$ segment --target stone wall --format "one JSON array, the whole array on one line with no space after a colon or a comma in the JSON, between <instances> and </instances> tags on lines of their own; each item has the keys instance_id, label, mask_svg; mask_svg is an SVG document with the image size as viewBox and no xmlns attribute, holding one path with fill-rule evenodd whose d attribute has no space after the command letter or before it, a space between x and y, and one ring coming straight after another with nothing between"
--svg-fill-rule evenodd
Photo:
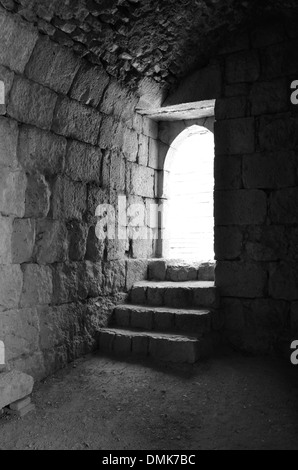
<instances>
[{"instance_id":1,"label":"stone wall","mask_svg":"<svg viewBox=\"0 0 298 470\"><path fill-rule=\"evenodd\" d=\"M106 323L113 307L125 294L135 280L143 279L147 270L147 261L134 261L152 256L155 248L155 240L143 241L133 240L129 230L127 241L99 241L95 234L97 204L117 204L117 195L127 195L127 204L138 203L146 207L155 200L157 180L157 124L136 114L135 109L140 97L126 90L100 66L95 66L76 56L70 49L56 44L18 17L0 10L0 79L5 82L6 102L0 108L0 338L5 343L7 359L10 365L39 377L43 377L71 360L96 348L96 330ZM144 225L151 234L155 230L144 215Z\"/></svg>"}]
</instances>

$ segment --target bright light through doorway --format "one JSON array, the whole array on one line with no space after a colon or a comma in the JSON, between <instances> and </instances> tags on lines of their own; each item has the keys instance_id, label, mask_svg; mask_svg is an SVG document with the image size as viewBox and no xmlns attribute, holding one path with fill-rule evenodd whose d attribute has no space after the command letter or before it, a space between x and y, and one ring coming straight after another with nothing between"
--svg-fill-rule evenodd
<instances>
[{"instance_id":1,"label":"bright light through doorway","mask_svg":"<svg viewBox=\"0 0 298 470\"><path fill-rule=\"evenodd\" d=\"M214 182L214 135L205 128L195 126L186 138L178 145L172 160L167 186L168 208L166 221L169 240L168 244L167 255L170 259L193 261L214 261L214 204L213 200Z\"/></svg>"}]
</instances>

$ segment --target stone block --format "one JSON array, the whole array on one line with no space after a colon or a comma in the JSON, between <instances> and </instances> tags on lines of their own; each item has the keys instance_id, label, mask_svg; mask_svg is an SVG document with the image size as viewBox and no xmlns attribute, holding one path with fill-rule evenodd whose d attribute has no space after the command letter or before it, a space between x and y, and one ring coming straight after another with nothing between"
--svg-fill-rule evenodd
<instances>
[{"instance_id":1,"label":"stone block","mask_svg":"<svg viewBox=\"0 0 298 470\"><path fill-rule=\"evenodd\" d=\"M125 122L129 122L133 117L138 98L127 90L127 88L122 85L116 80L112 79L104 94L103 99L100 106L100 111L107 115L113 115L118 118L119 118Z\"/></svg>"},{"instance_id":2,"label":"stone block","mask_svg":"<svg viewBox=\"0 0 298 470\"><path fill-rule=\"evenodd\" d=\"M288 110L290 105L288 85L287 87L287 81L282 79L269 82L259 82L254 84L251 91L250 96L251 103L252 107L252 115L258 115L282 112Z\"/></svg>"},{"instance_id":3,"label":"stone block","mask_svg":"<svg viewBox=\"0 0 298 470\"><path fill-rule=\"evenodd\" d=\"M5 66L18 73L22 74L29 59L36 43L38 35L37 30L29 25L29 24L22 21L14 15L8 14L1 10L0 15L0 42L2 45L0 55L0 63Z\"/></svg>"},{"instance_id":4,"label":"stone block","mask_svg":"<svg viewBox=\"0 0 298 470\"><path fill-rule=\"evenodd\" d=\"M50 200L51 194L49 186L44 176L40 175L32 175L28 177L27 181L26 198L25 213L25 217L30 218L40 218L47 217L50 209Z\"/></svg>"},{"instance_id":5,"label":"stone block","mask_svg":"<svg viewBox=\"0 0 298 470\"><path fill-rule=\"evenodd\" d=\"M274 189L291 187L296 185L296 174L298 161L294 153L290 151L277 151L273 152L267 152L244 156L243 159L243 181L245 188L252 189Z\"/></svg>"},{"instance_id":6,"label":"stone block","mask_svg":"<svg viewBox=\"0 0 298 470\"><path fill-rule=\"evenodd\" d=\"M253 30L251 34L251 40L253 48L263 48L275 44L280 43L284 41L286 36L285 35L284 26L279 22L273 23L269 25L263 25L262 27L258 27Z\"/></svg>"},{"instance_id":7,"label":"stone block","mask_svg":"<svg viewBox=\"0 0 298 470\"><path fill-rule=\"evenodd\" d=\"M70 177L73 181L92 182L101 183L101 176L102 154L99 148L81 143L77 141L73 141L68 145L65 171L66 175Z\"/></svg>"},{"instance_id":8,"label":"stone block","mask_svg":"<svg viewBox=\"0 0 298 470\"><path fill-rule=\"evenodd\" d=\"M294 301L298 300L298 278L297 267L295 262L287 261L289 262L284 262L273 264L270 269L269 284L269 294L272 298L276 299L280 299L290 301Z\"/></svg>"},{"instance_id":9,"label":"stone block","mask_svg":"<svg viewBox=\"0 0 298 470\"><path fill-rule=\"evenodd\" d=\"M259 79L260 73L260 63L258 55L256 51L245 51L228 56L226 60L226 79L228 83L240 83L253 82Z\"/></svg>"},{"instance_id":10,"label":"stone block","mask_svg":"<svg viewBox=\"0 0 298 470\"><path fill-rule=\"evenodd\" d=\"M149 310L148 311L144 311L132 310L130 323L132 328L134 328L144 330L152 330L153 326L153 312Z\"/></svg>"},{"instance_id":11,"label":"stone block","mask_svg":"<svg viewBox=\"0 0 298 470\"><path fill-rule=\"evenodd\" d=\"M133 287L131 293L131 302L136 305L142 305L146 304L147 300L147 289L144 287Z\"/></svg>"},{"instance_id":12,"label":"stone block","mask_svg":"<svg viewBox=\"0 0 298 470\"><path fill-rule=\"evenodd\" d=\"M215 125L215 149L216 155L236 155L248 153L253 153L255 150L255 123L253 118L246 118L242 119L238 119L216 122Z\"/></svg>"},{"instance_id":13,"label":"stone block","mask_svg":"<svg viewBox=\"0 0 298 470\"><path fill-rule=\"evenodd\" d=\"M162 167L164 166L160 167L159 156L159 144L157 140L150 138L149 141L149 156L148 165L149 167L158 170L164 168Z\"/></svg>"},{"instance_id":14,"label":"stone block","mask_svg":"<svg viewBox=\"0 0 298 470\"><path fill-rule=\"evenodd\" d=\"M10 215L18 217L23 217L25 213L25 194L27 182L26 176L23 171L12 171L9 169L3 168L0 173L0 212L5 215Z\"/></svg>"},{"instance_id":15,"label":"stone block","mask_svg":"<svg viewBox=\"0 0 298 470\"><path fill-rule=\"evenodd\" d=\"M215 256L216 260L231 260L239 258L242 252L243 242L243 235L241 231L238 227L226 227L216 226L215 229Z\"/></svg>"},{"instance_id":16,"label":"stone block","mask_svg":"<svg viewBox=\"0 0 298 470\"><path fill-rule=\"evenodd\" d=\"M85 259L94 262L98 262L102 261L104 257L105 245L105 241L101 240L98 239L95 232L95 227L93 226L91 227L90 227L87 239L86 252Z\"/></svg>"},{"instance_id":17,"label":"stone block","mask_svg":"<svg viewBox=\"0 0 298 470\"><path fill-rule=\"evenodd\" d=\"M188 363L193 364L197 361L198 357L198 345L197 341L193 340L189 340L177 337L169 338L162 338L154 337L150 338L149 345L149 355L154 358L159 360L172 362L177 363Z\"/></svg>"},{"instance_id":18,"label":"stone block","mask_svg":"<svg viewBox=\"0 0 298 470\"><path fill-rule=\"evenodd\" d=\"M13 84L14 77L14 73L5 67L4 68L1 64L0 67L0 79L4 84L4 103L1 99L0 108L0 115L5 115L6 113L7 105L10 92L11 88Z\"/></svg>"},{"instance_id":19,"label":"stone block","mask_svg":"<svg viewBox=\"0 0 298 470\"><path fill-rule=\"evenodd\" d=\"M75 301L79 300L78 283L78 274L80 263L65 263L63 264L55 264L53 267L53 303L56 305L69 303Z\"/></svg>"},{"instance_id":20,"label":"stone block","mask_svg":"<svg viewBox=\"0 0 298 470\"><path fill-rule=\"evenodd\" d=\"M290 314L291 330L297 332L298 332L298 302L293 302L291 305Z\"/></svg>"},{"instance_id":21,"label":"stone block","mask_svg":"<svg viewBox=\"0 0 298 470\"><path fill-rule=\"evenodd\" d=\"M11 410L16 411L20 411L28 406L31 402L31 398L29 397L25 397L25 398L18 400L17 401L13 403L9 406Z\"/></svg>"},{"instance_id":22,"label":"stone block","mask_svg":"<svg viewBox=\"0 0 298 470\"><path fill-rule=\"evenodd\" d=\"M53 286L52 277L52 271L50 267L42 266L35 264L26 264L22 267L24 278L22 293L20 304L21 307L27 307L41 305L46 305L51 303L52 299Z\"/></svg>"},{"instance_id":23,"label":"stone block","mask_svg":"<svg viewBox=\"0 0 298 470\"><path fill-rule=\"evenodd\" d=\"M67 258L68 246L67 239L68 241L68 233L66 227L63 222L46 219L38 220L36 224L36 242L34 250L34 257L37 263L43 265L66 261Z\"/></svg>"},{"instance_id":24,"label":"stone block","mask_svg":"<svg viewBox=\"0 0 298 470\"><path fill-rule=\"evenodd\" d=\"M223 299L222 306L224 318L224 325L226 330L236 331L240 331L244 330L246 325L245 320L245 313L242 301L237 299L231 299L225 298L227 299Z\"/></svg>"},{"instance_id":25,"label":"stone block","mask_svg":"<svg viewBox=\"0 0 298 470\"><path fill-rule=\"evenodd\" d=\"M148 355L149 343L149 337L145 335L140 335L136 336L132 336L132 353L138 355L146 356Z\"/></svg>"},{"instance_id":26,"label":"stone block","mask_svg":"<svg viewBox=\"0 0 298 470\"><path fill-rule=\"evenodd\" d=\"M63 47L52 41L47 37L41 36L37 42L29 62L26 67L26 74L28 78L50 88L58 93L67 94L71 86L80 65L79 59L73 54L69 48Z\"/></svg>"},{"instance_id":27,"label":"stone block","mask_svg":"<svg viewBox=\"0 0 298 470\"><path fill-rule=\"evenodd\" d=\"M1 281L0 286L0 308L8 309L12 309L18 307L22 290L23 282L23 276L22 271L19 265L11 265L7 266L3 265L0 265L0 277Z\"/></svg>"},{"instance_id":28,"label":"stone block","mask_svg":"<svg viewBox=\"0 0 298 470\"><path fill-rule=\"evenodd\" d=\"M20 162L26 171L32 174L37 172L51 176L58 174L63 171L66 151L67 141L66 139L49 132L43 131L34 127L25 126L21 126L19 135L18 156Z\"/></svg>"},{"instance_id":29,"label":"stone block","mask_svg":"<svg viewBox=\"0 0 298 470\"><path fill-rule=\"evenodd\" d=\"M12 260L13 264L20 264L27 263L32 261L36 232L35 221L30 219L15 219L13 223L13 229L11 246Z\"/></svg>"},{"instance_id":30,"label":"stone block","mask_svg":"<svg viewBox=\"0 0 298 470\"><path fill-rule=\"evenodd\" d=\"M240 262L225 262L219 261L216 268L216 283L222 297L259 298L266 296L267 282L267 272L258 264L248 262L244 263Z\"/></svg>"},{"instance_id":31,"label":"stone block","mask_svg":"<svg viewBox=\"0 0 298 470\"><path fill-rule=\"evenodd\" d=\"M140 165L147 166L148 162L149 148L149 138L146 136L141 134L140 136L139 134L139 139L138 158L138 162Z\"/></svg>"},{"instance_id":32,"label":"stone block","mask_svg":"<svg viewBox=\"0 0 298 470\"><path fill-rule=\"evenodd\" d=\"M240 118L244 118L248 116L248 102L246 96L239 96L235 97L225 98L220 98L216 100L215 115L217 120L222 120Z\"/></svg>"},{"instance_id":33,"label":"stone block","mask_svg":"<svg viewBox=\"0 0 298 470\"><path fill-rule=\"evenodd\" d=\"M215 263L210 263L206 262L208 263L203 263L199 266L198 275L198 279L201 281L208 281L210 282L215 280Z\"/></svg>"},{"instance_id":34,"label":"stone block","mask_svg":"<svg viewBox=\"0 0 298 470\"><path fill-rule=\"evenodd\" d=\"M137 161L138 149L138 134L133 130L131 130L126 128L124 129L123 138L123 144L122 151L124 155L129 161L135 162Z\"/></svg>"},{"instance_id":35,"label":"stone block","mask_svg":"<svg viewBox=\"0 0 298 470\"><path fill-rule=\"evenodd\" d=\"M172 264L172 263L167 266L166 278L168 281L175 282L180 282L193 281L198 279L198 266L184 265L182 263Z\"/></svg>"},{"instance_id":36,"label":"stone block","mask_svg":"<svg viewBox=\"0 0 298 470\"><path fill-rule=\"evenodd\" d=\"M68 234L69 257L71 261L80 261L84 259L86 254L87 246L88 228L87 224L76 221L70 221L67 227Z\"/></svg>"},{"instance_id":37,"label":"stone block","mask_svg":"<svg viewBox=\"0 0 298 470\"><path fill-rule=\"evenodd\" d=\"M102 67L96 66L90 66L86 61L82 66L77 74L70 93L70 97L75 100L80 101L85 104L97 108L102 98L104 92L108 85L109 81L109 77L106 73Z\"/></svg>"},{"instance_id":38,"label":"stone block","mask_svg":"<svg viewBox=\"0 0 298 470\"><path fill-rule=\"evenodd\" d=\"M103 286L105 295L110 294L115 294L119 292L123 292L125 290L126 282L126 265L125 261L119 260L114 261L110 261L104 264L103 271L103 280L104 284Z\"/></svg>"},{"instance_id":39,"label":"stone block","mask_svg":"<svg viewBox=\"0 0 298 470\"><path fill-rule=\"evenodd\" d=\"M6 363L11 364L16 359L22 356L30 356L39 349L39 324L36 309L8 310L0 314L0 323L1 339L4 339L5 344Z\"/></svg>"},{"instance_id":40,"label":"stone block","mask_svg":"<svg viewBox=\"0 0 298 470\"><path fill-rule=\"evenodd\" d=\"M289 308L287 302L271 299L256 299L250 303L250 305L245 310L245 314L246 326L247 328L257 332L266 332L266 334L273 332L278 335L286 328L289 317Z\"/></svg>"},{"instance_id":41,"label":"stone block","mask_svg":"<svg viewBox=\"0 0 298 470\"><path fill-rule=\"evenodd\" d=\"M12 120L2 117L0 117L0 165L2 166L9 167L14 169L18 166L17 153L18 131L18 127L16 122Z\"/></svg>"},{"instance_id":42,"label":"stone block","mask_svg":"<svg viewBox=\"0 0 298 470\"><path fill-rule=\"evenodd\" d=\"M273 192L270 198L270 203L269 216L273 224L294 224L298 223L298 215L297 211L298 197L298 188L290 188Z\"/></svg>"},{"instance_id":43,"label":"stone block","mask_svg":"<svg viewBox=\"0 0 298 470\"><path fill-rule=\"evenodd\" d=\"M107 161L107 155L105 155L105 161L109 167L109 182L110 190L112 191L114 190L118 194L124 193L126 188L126 169L125 160L121 152L121 154L115 151L112 151L110 155L110 161Z\"/></svg>"},{"instance_id":44,"label":"stone block","mask_svg":"<svg viewBox=\"0 0 298 470\"><path fill-rule=\"evenodd\" d=\"M162 260L152 260L150 261L149 262L149 280L161 281L165 281L166 279L167 265L166 261Z\"/></svg>"},{"instance_id":45,"label":"stone block","mask_svg":"<svg viewBox=\"0 0 298 470\"><path fill-rule=\"evenodd\" d=\"M53 188L53 215L54 219L60 219L69 220L74 219L81 220L83 215L86 211L87 207L87 187L83 183L77 182L73 182L67 178L62 177L58 177Z\"/></svg>"},{"instance_id":46,"label":"stone block","mask_svg":"<svg viewBox=\"0 0 298 470\"><path fill-rule=\"evenodd\" d=\"M264 48L261 52L262 74L262 79L267 80L288 75L295 75L298 71L297 60L298 56L297 51L297 40L295 41L291 40L291 41L284 42L279 44L275 44L269 47Z\"/></svg>"},{"instance_id":47,"label":"stone block","mask_svg":"<svg viewBox=\"0 0 298 470\"><path fill-rule=\"evenodd\" d=\"M34 411L35 411L35 405L31 403L25 407L19 410L11 410L13 409L8 410L8 413L18 417L18 418L22 418L26 416L28 414Z\"/></svg>"},{"instance_id":48,"label":"stone block","mask_svg":"<svg viewBox=\"0 0 298 470\"><path fill-rule=\"evenodd\" d=\"M126 355L131 353L132 349L132 337L127 335L116 334L115 337L113 345L113 352L116 354Z\"/></svg>"},{"instance_id":49,"label":"stone block","mask_svg":"<svg viewBox=\"0 0 298 470\"><path fill-rule=\"evenodd\" d=\"M275 152L279 150L294 149L298 147L298 119L293 118L286 115L286 116L273 116L265 117L261 118L260 122L259 133L259 144L261 150L271 150Z\"/></svg>"},{"instance_id":50,"label":"stone block","mask_svg":"<svg viewBox=\"0 0 298 470\"><path fill-rule=\"evenodd\" d=\"M262 224L265 222L267 215L267 198L265 192L256 190L241 190L237 191L215 191L215 225L220 225L224 226L233 225L257 225Z\"/></svg>"},{"instance_id":51,"label":"stone block","mask_svg":"<svg viewBox=\"0 0 298 470\"><path fill-rule=\"evenodd\" d=\"M95 110L76 101L70 100L67 98L60 98L58 101L55 112L52 129L58 134L68 137L76 139L80 141L94 145L98 144L98 138L100 126L102 118L101 114Z\"/></svg>"},{"instance_id":52,"label":"stone block","mask_svg":"<svg viewBox=\"0 0 298 470\"><path fill-rule=\"evenodd\" d=\"M119 121L117 121L114 117L110 116L103 116L102 123L100 128L99 137L99 147L102 149L121 149L123 144L124 125Z\"/></svg>"},{"instance_id":53,"label":"stone block","mask_svg":"<svg viewBox=\"0 0 298 470\"><path fill-rule=\"evenodd\" d=\"M0 217L0 264L4 265L12 263L12 234L13 230L12 227L13 223L13 219L6 217Z\"/></svg>"},{"instance_id":54,"label":"stone block","mask_svg":"<svg viewBox=\"0 0 298 470\"><path fill-rule=\"evenodd\" d=\"M31 81L16 76L13 85L10 96L9 104L7 108L7 113L16 120L23 123L33 125L42 129L49 130L52 124L55 106L57 99L57 95L49 89Z\"/></svg>"},{"instance_id":55,"label":"stone block","mask_svg":"<svg viewBox=\"0 0 298 470\"><path fill-rule=\"evenodd\" d=\"M242 186L242 160L240 156L225 156L223 157L216 157L214 163L214 168L215 190L225 190L240 189Z\"/></svg>"},{"instance_id":56,"label":"stone block","mask_svg":"<svg viewBox=\"0 0 298 470\"><path fill-rule=\"evenodd\" d=\"M250 227L247 234L245 248L248 258L257 261L275 261L280 259L284 259L287 255L288 249L288 244L287 233L284 227L280 226L274 226L267 226L257 227L259 226Z\"/></svg>"},{"instance_id":57,"label":"stone block","mask_svg":"<svg viewBox=\"0 0 298 470\"><path fill-rule=\"evenodd\" d=\"M103 278L102 271L102 263L95 263L88 261L78 264L78 296L81 301L88 298L95 298L99 297L102 293Z\"/></svg>"},{"instance_id":58,"label":"stone block","mask_svg":"<svg viewBox=\"0 0 298 470\"><path fill-rule=\"evenodd\" d=\"M33 390L34 382L33 377L18 371L13 371L9 372L0 374L0 409L1 409L31 394Z\"/></svg>"},{"instance_id":59,"label":"stone block","mask_svg":"<svg viewBox=\"0 0 298 470\"><path fill-rule=\"evenodd\" d=\"M127 278L126 282L126 286L127 290L130 290L135 283L147 279L148 267L148 260L127 260L126 265Z\"/></svg>"},{"instance_id":60,"label":"stone block","mask_svg":"<svg viewBox=\"0 0 298 470\"><path fill-rule=\"evenodd\" d=\"M130 171L130 183L131 193L143 197L154 198L155 194L155 173L153 169L148 168L132 164Z\"/></svg>"}]
</instances>

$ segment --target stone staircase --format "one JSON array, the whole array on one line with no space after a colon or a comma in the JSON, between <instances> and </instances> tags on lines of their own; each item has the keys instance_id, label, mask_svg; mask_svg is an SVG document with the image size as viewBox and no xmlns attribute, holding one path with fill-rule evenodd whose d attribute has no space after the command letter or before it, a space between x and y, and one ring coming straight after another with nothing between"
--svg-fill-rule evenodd
<instances>
[{"instance_id":1,"label":"stone staircase","mask_svg":"<svg viewBox=\"0 0 298 470\"><path fill-rule=\"evenodd\" d=\"M114 312L111 327L100 330L99 341L99 350L106 353L113 353L123 356L132 355L148 357L159 360L180 363L195 363L201 358L211 354L213 345L212 329L213 317L216 313L219 301L217 291L214 285L214 265L192 265L154 260L149 263L148 274L149 280L138 282L134 285L130 293L130 304L117 306Z\"/></svg>"}]
</instances>

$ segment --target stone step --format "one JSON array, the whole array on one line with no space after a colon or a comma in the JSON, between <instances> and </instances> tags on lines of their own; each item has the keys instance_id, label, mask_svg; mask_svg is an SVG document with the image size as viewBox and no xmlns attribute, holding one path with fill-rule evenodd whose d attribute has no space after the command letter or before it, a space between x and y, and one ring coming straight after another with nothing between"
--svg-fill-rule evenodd
<instances>
[{"instance_id":1,"label":"stone step","mask_svg":"<svg viewBox=\"0 0 298 470\"><path fill-rule=\"evenodd\" d=\"M201 358L209 355L211 351L211 342L207 340L201 340L192 336L183 336L154 332L141 332L130 329L128 330L116 328L108 328L100 330L99 335L99 351L106 353L113 353L123 356L134 355L148 357L162 361L177 363L186 363L193 364Z\"/></svg>"},{"instance_id":2,"label":"stone step","mask_svg":"<svg viewBox=\"0 0 298 470\"><path fill-rule=\"evenodd\" d=\"M148 272L148 279L154 281L184 282L189 281L215 281L215 263L210 262L208 263L189 263L181 261L171 260L154 259L149 261Z\"/></svg>"},{"instance_id":3,"label":"stone step","mask_svg":"<svg viewBox=\"0 0 298 470\"><path fill-rule=\"evenodd\" d=\"M146 305L159 307L166 306L172 308L181 308L185 309L192 308L217 308L219 300L218 292L213 282L201 281L179 282L163 282L143 281L135 284L131 290L130 299L132 304L139 305Z\"/></svg>"},{"instance_id":4,"label":"stone step","mask_svg":"<svg viewBox=\"0 0 298 470\"><path fill-rule=\"evenodd\" d=\"M211 331L211 313L207 310L194 310L176 309L164 307L151 307L136 305L120 305L114 309L113 323L116 327L140 329L147 331L172 332L178 331L182 333L188 332L199 336Z\"/></svg>"}]
</instances>

